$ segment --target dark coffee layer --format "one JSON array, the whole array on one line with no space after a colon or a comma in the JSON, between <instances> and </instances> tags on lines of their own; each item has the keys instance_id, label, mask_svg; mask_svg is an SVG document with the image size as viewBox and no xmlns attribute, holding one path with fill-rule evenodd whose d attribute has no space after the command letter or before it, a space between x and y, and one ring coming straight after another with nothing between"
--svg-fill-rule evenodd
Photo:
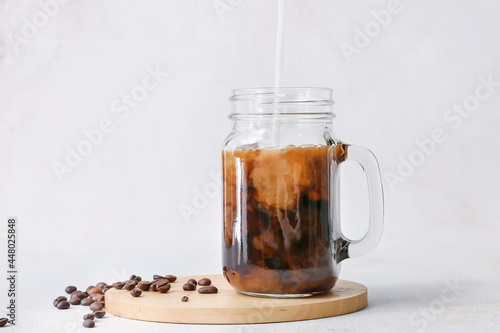
<instances>
[{"instance_id":1,"label":"dark coffee layer","mask_svg":"<svg viewBox=\"0 0 500 333\"><path fill-rule=\"evenodd\" d=\"M331 226L332 210L330 169L337 166L338 146L309 146L307 147L289 147L281 149L243 149L223 152L224 188L224 240L223 255L224 273L229 282L238 290L259 293L310 293L327 291L333 287L337 278L334 255Z\"/></svg>"}]
</instances>

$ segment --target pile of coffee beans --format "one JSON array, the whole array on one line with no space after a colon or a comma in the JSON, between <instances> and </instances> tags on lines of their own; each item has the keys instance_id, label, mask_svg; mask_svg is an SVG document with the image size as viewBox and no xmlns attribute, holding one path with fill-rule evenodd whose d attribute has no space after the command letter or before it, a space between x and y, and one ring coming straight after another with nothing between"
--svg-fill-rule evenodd
<instances>
[{"instance_id":1,"label":"pile of coffee beans","mask_svg":"<svg viewBox=\"0 0 500 333\"><path fill-rule=\"evenodd\" d=\"M137 297L141 296L143 291L153 291L163 293L165 293L169 291L171 287L170 283L171 283L177 280L177 277L173 275L168 275L164 276L158 275L154 275L152 281L143 281L140 276L132 275L128 280L121 282L116 282L112 284L112 287L118 290L124 289L128 290L133 297Z\"/></svg>"},{"instance_id":2,"label":"pile of coffee beans","mask_svg":"<svg viewBox=\"0 0 500 333\"><path fill-rule=\"evenodd\" d=\"M104 317L106 315L105 306L105 292L112 288L119 290L125 289L130 292L132 297L140 297L143 292L151 291L162 293L167 293L171 288L171 284L177 280L177 277L173 275L154 275L152 281L143 281L141 277L133 274L129 279L121 282L116 282L111 285L101 282L95 285L88 286L84 292L79 290L74 286L70 286L66 287L65 292L70 295L69 299L65 296L59 296L53 301L53 305L58 309L62 310L70 308L71 305L77 305L88 306L93 312L83 316L83 326L87 328L91 328L95 326L95 319ZM188 291L193 291L197 289L197 286L202 286L197 290L201 294L210 294L217 293L218 289L212 285L212 281L208 278L203 278L199 280L189 279L183 286L183 290ZM7 323L7 319L0 319L0 327ZM182 302L188 302L189 297L184 295L181 299Z\"/></svg>"},{"instance_id":3,"label":"pile of coffee beans","mask_svg":"<svg viewBox=\"0 0 500 333\"><path fill-rule=\"evenodd\" d=\"M75 305L88 306L92 313L84 315L83 320L84 318L83 326L87 328L95 327L95 319L104 317L106 315L105 306L105 298L104 293L113 287L104 282L100 282L95 285L88 286L84 292L79 290L74 286L69 286L65 288L65 292L70 295L69 299L65 296L59 296L53 301L53 305L58 309L62 310L70 308L71 305Z\"/></svg>"},{"instance_id":4,"label":"pile of coffee beans","mask_svg":"<svg viewBox=\"0 0 500 333\"><path fill-rule=\"evenodd\" d=\"M166 293L171 289L171 284L177 280L177 277L173 275L166 275L164 276L155 274L152 281L143 281L140 276L132 275L128 280L121 282L116 282L112 284L112 287L118 290L127 289L133 297L138 297L142 295L142 292L149 291L162 293ZM196 290L197 285L203 286L197 290L201 294L208 294L217 293L218 289L214 286L211 285L212 281L208 278L203 278L198 281L194 279L189 279L183 286L183 290L188 291ZM187 302L190 297L184 296L181 299L182 302Z\"/></svg>"}]
</instances>

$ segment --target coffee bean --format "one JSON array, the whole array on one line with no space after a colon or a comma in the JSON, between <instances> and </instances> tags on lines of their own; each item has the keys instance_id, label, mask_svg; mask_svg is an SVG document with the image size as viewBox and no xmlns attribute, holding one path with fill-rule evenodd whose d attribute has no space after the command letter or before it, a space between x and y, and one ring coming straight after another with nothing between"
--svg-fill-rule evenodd
<instances>
[{"instance_id":1,"label":"coffee bean","mask_svg":"<svg viewBox=\"0 0 500 333\"><path fill-rule=\"evenodd\" d=\"M71 298L72 298L76 297L80 299L80 300L86 298L87 296L88 295L81 291L76 291L71 294Z\"/></svg>"},{"instance_id":2,"label":"coffee bean","mask_svg":"<svg viewBox=\"0 0 500 333\"><path fill-rule=\"evenodd\" d=\"M163 279L166 277L159 275L153 275L153 280L158 280Z\"/></svg>"},{"instance_id":3,"label":"coffee bean","mask_svg":"<svg viewBox=\"0 0 500 333\"><path fill-rule=\"evenodd\" d=\"M211 280L208 278L203 278L199 280L198 283L201 286L207 286L211 285Z\"/></svg>"},{"instance_id":4,"label":"coffee bean","mask_svg":"<svg viewBox=\"0 0 500 333\"><path fill-rule=\"evenodd\" d=\"M102 294L93 294L90 296L94 301L99 302L104 301L104 295Z\"/></svg>"},{"instance_id":5,"label":"coffee bean","mask_svg":"<svg viewBox=\"0 0 500 333\"><path fill-rule=\"evenodd\" d=\"M84 321L85 320L90 319L90 320L94 320L95 316L95 314L94 313L90 313L83 316Z\"/></svg>"},{"instance_id":6,"label":"coffee bean","mask_svg":"<svg viewBox=\"0 0 500 333\"><path fill-rule=\"evenodd\" d=\"M79 298L75 297L71 298L68 302L72 305L79 305L81 304L81 300Z\"/></svg>"},{"instance_id":7,"label":"coffee bean","mask_svg":"<svg viewBox=\"0 0 500 333\"><path fill-rule=\"evenodd\" d=\"M53 304L56 308L57 306L61 301L65 301L68 299L64 296L61 296L57 297L53 302Z\"/></svg>"},{"instance_id":8,"label":"coffee bean","mask_svg":"<svg viewBox=\"0 0 500 333\"><path fill-rule=\"evenodd\" d=\"M189 297L187 296L183 296L181 299L182 302L187 302L189 299Z\"/></svg>"},{"instance_id":9,"label":"coffee bean","mask_svg":"<svg viewBox=\"0 0 500 333\"><path fill-rule=\"evenodd\" d=\"M173 275L166 275L165 278L169 280L171 282L175 282L177 279L177 277Z\"/></svg>"},{"instance_id":10,"label":"coffee bean","mask_svg":"<svg viewBox=\"0 0 500 333\"><path fill-rule=\"evenodd\" d=\"M95 326L95 322L94 321L90 319L86 319L85 321L84 319L83 325L84 327L89 328L93 328Z\"/></svg>"},{"instance_id":11,"label":"coffee bean","mask_svg":"<svg viewBox=\"0 0 500 333\"><path fill-rule=\"evenodd\" d=\"M125 289L130 291L134 289L136 286L137 285L133 283L129 283L124 286Z\"/></svg>"},{"instance_id":12,"label":"coffee bean","mask_svg":"<svg viewBox=\"0 0 500 333\"><path fill-rule=\"evenodd\" d=\"M110 289L112 289L112 286L108 285L105 285L102 289L103 293L104 293Z\"/></svg>"},{"instance_id":13,"label":"coffee bean","mask_svg":"<svg viewBox=\"0 0 500 333\"><path fill-rule=\"evenodd\" d=\"M78 289L74 286L69 286L65 288L65 292L68 294L70 294L77 290Z\"/></svg>"},{"instance_id":14,"label":"coffee bean","mask_svg":"<svg viewBox=\"0 0 500 333\"><path fill-rule=\"evenodd\" d=\"M165 293L169 291L171 289L171 285L169 284L165 285L161 287L159 287L158 286L157 291L161 293Z\"/></svg>"},{"instance_id":15,"label":"coffee bean","mask_svg":"<svg viewBox=\"0 0 500 333\"><path fill-rule=\"evenodd\" d=\"M191 291L196 290L196 285L195 285L192 283L187 283L183 285L183 290L187 291Z\"/></svg>"},{"instance_id":16,"label":"coffee bean","mask_svg":"<svg viewBox=\"0 0 500 333\"><path fill-rule=\"evenodd\" d=\"M196 286L197 285L197 281L194 279L190 279L186 282L189 283L191 283L195 285Z\"/></svg>"},{"instance_id":17,"label":"coffee bean","mask_svg":"<svg viewBox=\"0 0 500 333\"><path fill-rule=\"evenodd\" d=\"M66 301L62 301L58 303L57 306L58 309L68 309L70 307L70 303Z\"/></svg>"},{"instance_id":18,"label":"coffee bean","mask_svg":"<svg viewBox=\"0 0 500 333\"><path fill-rule=\"evenodd\" d=\"M112 284L112 287L119 290L123 288L125 284L122 282L116 282Z\"/></svg>"},{"instance_id":19,"label":"coffee bean","mask_svg":"<svg viewBox=\"0 0 500 333\"><path fill-rule=\"evenodd\" d=\"M134 297L139 297L142 293L142 291L138 289L134 289L130 291L130 294Z\"/></svg>"},{"instance_id":20,"label":"coffee bean","mask_svg":"<svg viewBox=\"0 0 500 333\"><path fill-rule=\"evenodd\" d=\"M143 279L139 276L133 275L129 278L129 280L133 280L137 282L139 282Z\"/></svg>"},{"instance_id":21,"label":"coffee bean","mask_svg":"<svg viewBox=\"0 0 500 333\"><path fill-rule=\"evenodd\" d=\"M103 289L104 287L104 286L108 285L104 282L100 282L96 284L96 287L99 288Z\"/></svg>"},{"instance_id":22,"label":"coffee bean","mask_svg":"<svg viewBox=\"0 0 500 333\"><path fill-rule=\"evenodd\" d=\"M88 294L89 294L89 290L93 289L91 288L97 288L95 286L91 285L92 286L88 286L85 292Z\"/></svg>"},{"instance_id":23,"label":"coffee bean","mask_svg":"<svg viewBox=\"0 0 500 333\"><path fill-rule=\"evenodd\" d=\"M93 303L96 302L91 298L85 298L81 300L81 305L85 306L89 306Z\"/></svg>"},{"instance_id":24,"label":"coffee bean","mask_svg":"<svg viewBox=\"0 0 500 333\"><path fill-rule=\"evenodd\" d=\"M93 287L95 288L91 288L90 290L87 290L87 292L89 295L96 294L94 293L102 294L102 289L97 287Z\"/></svg>"},{"instance_id":25,"label":"coffee bean","mask_svg":"<svg viewBox=\"0 0 500 333\"><path fill-rule=\"evenodd\" d=\"M94 314L96 318L101 318L105 316L106 312L107 311L101 310L100 311L96 311Z\"/></svg>"},{"instance_id":26,"label":"coffee bean","mask_svg":"<svg viewBox=\"0 0 500 333\"><path fill-rule=\"evenodd\" d=\"M218 289L214 286L205 286L200 288L199 287L198 292L201 294L208 294L217 293L218 291Z\"/></svg>"},{"instance_id":27,"label":"coffee bean","mask_svg":"<svg viewBox=\"0 0 500 333\"><path fill-rule=\"evenodd\" d=\"M140 290L144 291L148 291L150 288L150 284L151 286L152 282L146 281L142 281L140 282L139 282L137 286Z\"/></svg>"},{"instance_id":28,"label":"coffee bean","mask_svg":"<svg viewBox=\"0 0 500 333\"><path fill-rule=\"evenodd\" d=\"M6 318L1 318L0 321L0 327L2 327L6 325L8 321L8 319Z\"/></svg>"},{"instance_id":29,"label":"coffee bean","mask_svg":"<svg viewBox=\"0 0 500 333\"><path fill-rule=\"evenodd\" d=\"M90 309L95 312L95 311L99 311L103 309L103 307L104 307L102 303L98 302L95 302L90 305Z\"/></svg>"},{"instance_id":30,"label":"coffee bean","mask_svg":"<svg viewBox=\"0 0 500 333\"><path fill-rule=\"evenodd\" d=\"M171 287L169 280L164 279L166 280L159 280L157 283L156 287L157 291L161 293L165 293L169 291Z\"/></svg>"}]
</instances>

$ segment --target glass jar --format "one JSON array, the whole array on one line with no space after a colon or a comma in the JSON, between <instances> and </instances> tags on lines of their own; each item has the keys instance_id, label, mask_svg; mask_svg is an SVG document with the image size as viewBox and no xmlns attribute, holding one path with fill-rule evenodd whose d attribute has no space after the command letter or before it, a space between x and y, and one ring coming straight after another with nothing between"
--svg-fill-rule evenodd
<instances>
[{"instance_id":1,"label":"glass jar","mask_svg":"<svg viewBox=\"0 0 500 333\"><path fill-rule=\"evenodd\" d=\"M333 131L332 90L327 88L261 88L234 90L230 99L232 111L229 117L234 127L223 145L223 273L227 280L239 292L256 296L283 297L303 297L325 292L334 287L340 272L340 262L347 258L362 255L375 248L382 234L383 218L383 194L380 173L376 157L368 150L360 146L345 144L337 138ZM346 160L357 161L362 167L367 177L370 206L369 229L363 239L352 241L343 236L340 226L339 199L339 166Z\"/></svg>"}]
</instances>

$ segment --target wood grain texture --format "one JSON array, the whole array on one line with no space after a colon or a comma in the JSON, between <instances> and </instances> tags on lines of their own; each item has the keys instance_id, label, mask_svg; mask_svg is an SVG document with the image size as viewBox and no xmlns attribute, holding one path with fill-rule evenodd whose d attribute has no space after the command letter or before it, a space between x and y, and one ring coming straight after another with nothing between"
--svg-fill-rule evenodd
<instances>
[{"instance_id":1,"label":"wood grain texture","mask_svg":"<svg viewBox=\"0 0 500 333\"><path fill-rule=\"evenodd\" d=\"M266 323L304 320L328 317L351 313L367 307L367 288L361 284L344 280L339 280L333 290L327 293L306 298L279 299L248 296L236 292L229 284L222 275L212 275L210 276L197 276L179 277L168 293L163 294L149 291L143 292L141 296L136 298L131 296L129 291L112 289L107 291L105 295L106 309L108 313L121 317L149 321L175 323L226 324ZM190 277L198 280L203 277L209 277L219 290L218 294L200 294L196 291L183 291L182 286ZM182 296L189 296L189 302L181 302Z\"/></svg>"}]
</instances>

